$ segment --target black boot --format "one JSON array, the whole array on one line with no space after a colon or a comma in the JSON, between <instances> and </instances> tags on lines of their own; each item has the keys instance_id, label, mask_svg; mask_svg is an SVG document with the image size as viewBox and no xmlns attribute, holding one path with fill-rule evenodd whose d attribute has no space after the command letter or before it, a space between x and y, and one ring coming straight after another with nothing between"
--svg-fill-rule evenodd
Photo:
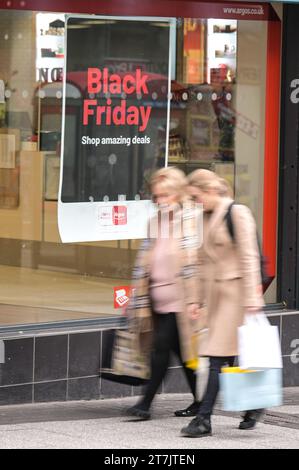
<instances>
[{"instance_id":1,"label":"black boot","mask_svg":"<svg viewBox=\"0 0 299 470\"><path fill-rule=\"evenodd\" d=\"M180 417L189 417L196 416L199 410L201 402L197 401L194 401L191 405L184 409L178 410L174 412L175 416Z\"/></svg>"},{"instance_id":2,"label":"black boot","mask_svg":"<svg viewBox=\"0 0 299 470\"><path fill-rule=\"evenodd\" d=\"M151 415L151 414L148 408L140 402L133 406L127 409L127 413L128 415L137 417L143 420L147 420L150 419Z\"/></svg>"},{"instance_id":3,"label":"black boot","mask_svg":"<svg viewBox=\"0 0 299 470\"><path fill-rule=\"evenodd\" d=\"M258 409L256 410L250 410L246 411L244 416L243 421L241 421L239 425L239 429L245 430L252 429L256 426L256 424L262 417L265 411L264 409Z\"/></svg>"},{"instance_id":4,"label":"black boot","mask_svg":"<svg viewBox=\"0 0 299 470\"><path fill-rule=\"evenodd\" d=\"M181 432L184 436L189 437L203 437L212 435L212 431L211 426L210 419L209 417L205 417L201 415L198 415L191 421L187 427L182 428Z\"/></svg>"}]
</instances>

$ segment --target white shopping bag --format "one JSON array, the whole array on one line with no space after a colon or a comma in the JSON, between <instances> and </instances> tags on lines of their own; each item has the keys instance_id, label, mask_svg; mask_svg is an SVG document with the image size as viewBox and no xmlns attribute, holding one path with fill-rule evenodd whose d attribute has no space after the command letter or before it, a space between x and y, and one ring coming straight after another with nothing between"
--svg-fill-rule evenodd
<instances>
[{"instance_id":1,"label":"white shopping bag","mask_svg":"<svg viewBox=\"0 0 299 470\"><path fill-rule=\"evenodd\" d=\"M199 357L199 365L196 372L197 379L196 380L196 398L199 402L200 401L202 400L206 390L209 376L209 358L207 357Z\"/></svg>"},{"instance_id":2,"label":"white shopping bag","mask_svg":"<svg viewBox=\"0 0 299 470\"><path fill-rule=\"evenodd\" d=\"M209 368L210 362L208 357L203 356L205 349L208 337L208 328L201 328L199 335L199 359L198 357L199 362L198 367L196 373L197 378L196 381L196 397L198 401L201 401L203 397L206 390L209 376Z\"/></svg>"},{"instance_id":3,"label":"white shopping bag","mask_svg":"<svg viewBox=\"0 0 299 470\"><path fill-rule=\"evenodd\" d=\"M283 368L278 327L271 325L266 317L262 312L257 314L249 314L245 315L245 324L238 328L239 365L241 369L254 369L256 370L274 368Z\"/></svg>"}]
</instances>

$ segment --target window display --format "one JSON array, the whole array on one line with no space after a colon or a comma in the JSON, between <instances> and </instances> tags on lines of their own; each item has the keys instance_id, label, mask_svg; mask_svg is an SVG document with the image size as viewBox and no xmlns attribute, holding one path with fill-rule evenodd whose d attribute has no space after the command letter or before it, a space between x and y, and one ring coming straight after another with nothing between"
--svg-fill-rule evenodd
<instances>
[{"instance_id":1,"label":"window display","mask_svg":"<svg viewBox=\"0 0 299 470\"><path fill-rule=\"evenodd\" d=\"M60 161L60 157L56 156L56 154L49 153L45 153L45 191L44 196L46 201L57 201L59 185Z\"/></svg>"},{"instance_id":2,"label":"window display","mask_svg":"<svg viewBox=\"0 0 299 470\"><path fill-rule=\"evenodd\" d=\"M20 143L20 129L0 128L0 208L6 208L6 209L19 207L19 179L20 175L19 158Z\"/></svg>"},{"instance_id":3,"label":"window display","mask_svg":"<svg viewBox=\"0 0 299 470\"><path fill-rule=\"evenodd\" d=\"M65 142L67 155L63 197L71 206L76 197L88 204L97 199L102 202L119 197L149 200L149 182L152 172L165 164L177 166L188 173L198 168L212 169L229 182L239 202L248 204L256 216L262 235L263 207L267 57L267 29L270 25L256 15L249 21L214 18L170 18L174 33L171 37L171 71L169 96L167 67L160 57L169 53L162 19L153 19L148 33L134 21L119 26L115 35L110 33L116 24L113 19L106 19L95 57L94 47L86 47L85 41L77 41L65 91L62 86L62 72L65 61L64 47L66 18L64 14L9 10L2 17L9 32L0 39L1 56L0 71L0 267L4 281L0 294L0 303L38 308L41 319L47 306L47 320L55 319L88 318L118 313L113 306L114 287L128 285L139 242L122 239L62 244L57 227L57 206L61 153L63 92L66 99L65 124L71 137ZM79 52L90 67L114 76L112 89L91 93L86 88L86 77L75 60ZM106 228L107 218L120 228L124 227L128 214L120 203L117 210L109 208L96 212L101 225ZM141 101L137 90L130 94L131 82L126 81L126 97L121 96L124 76L136 78L137 69L148 75L146 83L148 91ZM95 100L97 105L86 108L87 132L80 134L78 124L83 118L83 109L79 104L85 100ZM95 15L86 16L84 26L86 34L92 30ZM149 117L134 112L142 106L152 111ZM113 115L114 106L121 106L121 100L127 100L126 107L119 109L119 115ZM151 139L142 142L138 153L133 138ZM104 139L100 147L88 138ZM84 223L79 214L74 230ZM0 324L14 320L0 316ZM74 171L74 162L80 163L78 171ZM97 136L90 135L90 130L99 132ZM169 98L169 116L165 117ZM169 137L166 141L167 124L169 128ZM81 176L85 183L78 187ZM71 34L81 29L71 28ZM106 126L112 119L114 126ZM152 30L156 31L154 44Z\"/></svg>"},{"instance_id":4,"label":"window display","mask_svg":"<svg viewBox=\"0 0 299 470\"><path fill-rule=\"evenodd\" d=\"M64 64L64 38L65 28L64 15L51 14L45 13L40 13L36 15L36 23L37 39L36 43L37 47L36 68L37 74L36 81L47 82L62 81L62 71Z\"/></svg>"},{"instance_id":5,"label":"window display","mask_svg":"<svg viewBox=\"0 0 299 470\"><path fill-rule=\"evenodd\" d=\"M233 82L236 76L237 42L237 21L231 20L216 20L212 19L207 21L207 47L208 55L207 59L208 79L209 83Z\"/></svg>"}]
</instances>

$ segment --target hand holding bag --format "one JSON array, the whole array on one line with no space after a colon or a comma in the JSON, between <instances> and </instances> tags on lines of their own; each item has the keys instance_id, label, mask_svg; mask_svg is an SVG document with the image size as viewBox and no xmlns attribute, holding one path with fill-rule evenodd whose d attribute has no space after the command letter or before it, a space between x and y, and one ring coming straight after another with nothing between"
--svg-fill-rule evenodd
<instances>
[{"instance_id":1,"label":"hand holding bag","mask_svg":"<svg viewBox=\"0 0 299 470\"><path fill-rule=\"evenodd\" d=\"M245 315L245 324L238 328L239 365L241 369L245 369L262 370L266 369L283 368L279 335L277 326L272 326L266 317L262 312L257 314L249 314Z\"/></svg>"}]
</instances>

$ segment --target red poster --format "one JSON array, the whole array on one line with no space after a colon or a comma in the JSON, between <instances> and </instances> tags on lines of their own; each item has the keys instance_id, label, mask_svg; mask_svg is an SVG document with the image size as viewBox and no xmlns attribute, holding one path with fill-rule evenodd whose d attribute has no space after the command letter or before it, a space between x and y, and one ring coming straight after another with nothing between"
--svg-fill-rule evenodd
<instances>
[{"instance_id":1,"label":"red poster","mask_svg":"<svg viewBox=\"0 0 299 470\"><path fill-rule=\"evenodd\" d=\"M127 208L126 206L116 205L118 206L113 206L112 214L113 222L114 225L126 225L127 223Z\"/></svg>"}]
</instances>

